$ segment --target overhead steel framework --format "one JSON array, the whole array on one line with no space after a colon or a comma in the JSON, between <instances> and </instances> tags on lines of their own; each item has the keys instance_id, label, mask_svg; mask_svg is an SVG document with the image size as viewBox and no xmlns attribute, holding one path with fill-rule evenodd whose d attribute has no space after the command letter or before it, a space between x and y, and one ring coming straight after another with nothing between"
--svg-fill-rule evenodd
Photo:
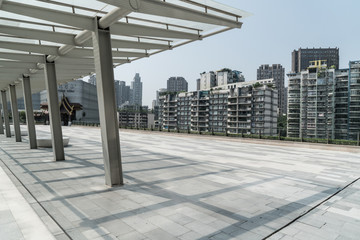
<instances>
[{"instance_id":1,"label":"overhead steel framework","mask_svg":"<svg viewBox=\"0 0 360 240\"><path fill-rule=\"evenodd\" d=\"M187 44L235 28L241 28L242 24L241 20L248 13L208 0L79 0L74 5L72 0L11 0L0 0L0 90L2 94L3 111L7 112L7 92L10 93L12 103L16 103L16 96L26 95L26 108L32 104L30 94L46 89L48 93L48 97L53 148L55 161L65 160L58 106L57 85L64 83L95 73L97 77L97 89L105 171L105 183L110 186L123 184L120 147L115 100L113 67L127 63ZM27 124L30 131L30 147L36 149L34 121L30 119ZM17 117L14 126L17 141L21 141ZM8 119L4 115L6 137L10 134ZM32 109L27 109L27 117L31 118ZM12 114L18 114L15 107Z\"/></svg>"}]
</instances>

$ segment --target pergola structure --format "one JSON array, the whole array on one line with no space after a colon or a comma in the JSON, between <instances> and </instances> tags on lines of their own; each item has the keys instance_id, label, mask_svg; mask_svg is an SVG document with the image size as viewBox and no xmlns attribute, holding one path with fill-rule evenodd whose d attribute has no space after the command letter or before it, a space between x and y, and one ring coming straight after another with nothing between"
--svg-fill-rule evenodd
<instances>
[{"instance_id":1,"label":"pergola structure","mask_svg":"<svg viewBox=\"0 0 360 240\"><path fill-rule=\"evenodd\" d=\"M97 89L106 184L110 186L123 184L117 113L115 98L113 68L121 64L127 63L187 44L235 28L241 28L242 24L241 19L248 13L208 0L63 0L0 0L0 86L5 128L0 117L0 133L11 137L7 105L7 93L9 93L16 141L20 143L21 137L16 97L22 92L25 104L30 148L36 148L36 134L33 116L31 94L46 89L48 101L53 149L55 161L65 160L59 108L57 85L65 83L96 72Z\"/></svg>"}]
</instances>

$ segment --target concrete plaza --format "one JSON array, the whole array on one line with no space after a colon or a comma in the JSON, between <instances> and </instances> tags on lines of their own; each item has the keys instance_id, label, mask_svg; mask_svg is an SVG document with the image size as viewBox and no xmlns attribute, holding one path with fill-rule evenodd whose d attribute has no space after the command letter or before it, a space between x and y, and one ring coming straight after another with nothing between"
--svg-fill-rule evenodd
<instances>
[{"instance_id":1,"label":"concrete plaza","mask_svg":"<svg viewBox=\"0 0 360 240\"><path fill-rule=\"evenodd\" d=\"M360 148L331 146L311 145L274 142L247 141L232 138L124 130L120 134L125 186L110 188L105 186L100 129L95 127L63 127L64 136L70 136L70 145L65 148L66 161L54 162L51 149L29 150L28 142L16 143L14 139L0 135L0 165L8 175L51 233L57 239L190 239L308 239L330 239L343 240L360 238ZM49 126L36 126L38 135L49 134ZM2 207L1 211L9 211L7 207ZM0 229L5 224L0 220ZM0 205L4 206L1 197ZM29 239L23 234L22 238Z\"/></svg>"}]
</instances>

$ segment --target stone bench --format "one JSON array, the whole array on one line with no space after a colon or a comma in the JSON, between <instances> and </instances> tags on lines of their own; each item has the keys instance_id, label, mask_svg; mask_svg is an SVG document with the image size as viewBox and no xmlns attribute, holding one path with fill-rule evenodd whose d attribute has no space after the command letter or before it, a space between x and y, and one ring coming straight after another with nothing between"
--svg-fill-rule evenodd
<instances>
[{"instance_id":1,"label":"stone bench","mask_svg":"<svg viewBox=\"0 0 360 240\"><path fill-rule=\"evenodd\" d=\"M26 127L24 127L20 126L21 137L22 136L28 136L28 133ZM10 125L10 130L11 136L15 136L14 126L12 125ZM6 131L5 129L5 125L3 125L4 131Z\"/></svg>"},{"instance_id":2,"label":"stone bench","mask_svg":"<svg viewBox=\"0 0 360 240\"><path fill-rule=\"evenodd\" d=\"M20 133L21 131L21 136L28 136L28 132L26 130L22 130L21 128ZM15 136L15 134L14 130L11 130L11 136Z\"/></svg>"},{"instance_id":3,"label":"stone bench","mask_svg":"<svg viewBox=\"0 0 360 240\"><path fill-rule=\"evenodd\" d=\"M37 146L40 147L48 148L52 148L52 140L50 135L48 136L37 136ZM69 143L70 138L68 137L63 137L63 143L64 147L68 145Z\"/></svg>"}]
</instances>

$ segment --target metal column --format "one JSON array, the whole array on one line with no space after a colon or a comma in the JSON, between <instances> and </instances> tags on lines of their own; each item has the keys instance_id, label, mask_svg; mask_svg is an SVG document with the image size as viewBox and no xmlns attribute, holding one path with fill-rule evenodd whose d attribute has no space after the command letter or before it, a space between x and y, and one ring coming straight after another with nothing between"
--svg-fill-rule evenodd
<instances>
[{"instance_id":1,"label":"metal column","mask_svg":"<svg viewBox=\"0 0 360 240\"><path fill-rule=\"evenodd\" d=\"M32 102L32 95L31 90L30 77L26 76L23 76L22 86L23 88L23 93L25 109L28 132L29 139L30 149L36 149L37 147L36 133L35 126L34 116Z\"/></svg>"},{"instance_id":2,"label":"metal column","mask_svg":"<svg viewBox=\"0 0 360 240\"><path fill-rule=\"evenodd\" d=\"M95 28L92 34L94 53L94 58L96 73L96 84L97 90L99 111L101 130L105 175L105 184L111 186L123 184L123 179L121 158L118 121L117 116L117 109L115 100L114 79L111 43L110 33L109 28L101 29L98 25L98 19L95 17Z\"/></svg>"},{"instance_id":3,"label":"metal column","mask_svg":"<svg viewBox=\"0 0 360 240\"><path fill-rule=\"evenodd\" d=\"M0 134L4 134L4 128L3 123L4 125L1 113L1 110L2 108L0 104Z\"/></svg>"},{"instance_id":4,"label":"metal column","mask_svg":"<svg viewBox=\"0 0 360 240\"><path fill-rule=\"evenodd\" d=\"M48 62L45 55L45 81L47 93L47 97L49 114L50 126L52 138L52 145L54 156L55 161L65 160L63 141L60 113L57 84L55 64L54 62Z\"/></svg>"},{"instance_id":5,"label":"metal column","mask_svg":"<svg viewBox=\"0 0 360 240\"><path fill-rule=\"evenodd\" d=\"M1 92L2 103L3 109L4 120L6 133L6 137L11 137L10 124L9 119L9 115L8 111L7 102L6 92L7 91L3 90Z\"/></svg>"},{"instance_id":6,"label":"metal column","mask_svg":"<svg viewBox=\"0 0 360 240\"><path fill-rule=\"evenodd\" d=\"M13 125L14 129L14 133L16 142L21 142L21 137L20 122L18 108L17 104L16 89L15 85L10 85L10 99L12 114Z\"/></svg>"}]
</instances>

